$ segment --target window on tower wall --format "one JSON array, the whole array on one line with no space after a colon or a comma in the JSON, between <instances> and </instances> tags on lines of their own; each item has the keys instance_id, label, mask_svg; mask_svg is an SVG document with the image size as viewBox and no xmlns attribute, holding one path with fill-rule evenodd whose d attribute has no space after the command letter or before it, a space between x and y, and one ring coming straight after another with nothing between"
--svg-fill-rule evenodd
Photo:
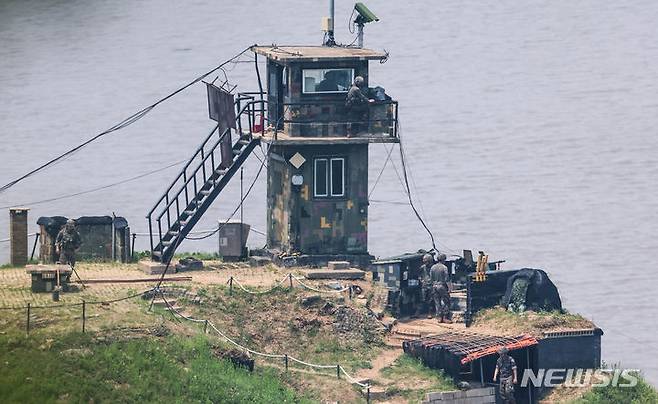
<instances>
[{"instance_id":1,"label":"window on tower wall","mask_svg":"<svg viewBox=\"0 0 658 404\"><path fill-rule=\"evenodd\" d=\"M314 197L341 197L345 196L345 159L341 157L336 157L328 158L316 158L314 161Z\"/></svg>"}]
</instances>

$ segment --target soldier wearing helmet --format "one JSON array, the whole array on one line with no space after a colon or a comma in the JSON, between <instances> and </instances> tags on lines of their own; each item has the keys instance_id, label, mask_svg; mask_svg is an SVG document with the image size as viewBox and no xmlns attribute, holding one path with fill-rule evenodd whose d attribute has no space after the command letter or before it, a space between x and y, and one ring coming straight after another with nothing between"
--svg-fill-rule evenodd
<instances>
[{"instance_id":1,"label":"soldier wearing helmet","mask_svg":"<svg viewBox=\"0 0 658 404\"><path fill-rule=\"evenodd\" d=\"M419 278L420 288L420 301L416 309L416 316L420 315L421 311L425 311L425 307L429 307L432 299L432 284L430 276L430 272L431 268L436 262L433 255L427 252L422 258L423 263L420 268L420 274ZM429 310L428 314L428 318L432 318L432 310Z\"/></svg>"},{"instance_id":2,"label":"soldier wearing helmet","mask_svg":"<svg viewBox=\"0 0 658 404\"><path fill-rule=\"evenodd\" d=\"M430 277L432 284L432 297L437 318L440 323L451 323L450 298L450 288L451 290L449 272L445 262L447 258L444 254L439 254L437 261L439 261L430 268Z\"/></svg>"},{"instance_id":3,"label":"soldier wearing helmet","mask_svg":"<svg viewBox=\"0 0 658 404\"><path fill-rule=\"evenodd\" d=\"M353 83L348 92L345 105L348 113L348 123L347 127L348 137L359 133L364 127L367 128L368 112L368 104L374 102L374 100L367 97L362 88L364 87L365 83L364 77L356 76Z\"/></svg>"},{"instance_id":4,"label":"soldier wearing helmet","mask_svg":"<svg viewBox=\"0 0 658 404\"><path fill-rule=\"evenodd\" d=\"M69 219L57 235L55 243L56 253L59 254L59 264L69 264L71 267L75 267L75 252L81 245L81 240L80 235L77 230L73 219Z\"/></svg>"},{"instance_id":5,"label":"soldier wearing helmet","mask_svg":"<svg viewBox=\"0 0 658 404\"><path fill-rule=\"evenodd\" d=\"M494 372L493 380L495 381L500 374L500 395L504 403L509 404L514 404L516 403L514 395L514 386L517 382L517 367L513 358L509 354L509 350L507 347L503 347L498 351L499 355Z\"/></svg>"}]
</instances>

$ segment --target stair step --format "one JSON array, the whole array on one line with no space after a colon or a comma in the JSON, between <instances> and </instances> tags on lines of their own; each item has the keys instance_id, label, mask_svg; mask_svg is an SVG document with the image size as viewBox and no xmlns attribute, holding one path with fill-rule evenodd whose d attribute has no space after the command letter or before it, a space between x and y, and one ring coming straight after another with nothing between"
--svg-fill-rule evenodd
<instances>
[{"instance_id":1,"label":"stair step","mask_svg":"<svg viewBox=\"0 0 658 404\"><path fill-rule=\"evenodd\" d=\"M240 149L233 149L233 154L236 155L240 155L242 152L242 150Z\"/></svg>"},{"instance_id":2,"label":"stair step","mask_svg":"<svg viewBox=\"0 0 658 404\"><path fill-rule=\"evenodd\" d=\"M228 170L224 169L218 169L215 171L218 175L222 176L220 175L224 175L226 174Z\"/></svg>"},{"instance_id":3,"label":"stair step","mask_svg":"<svg viewBox=\"0 0 658 404\"><path fill-rule=\"evenodd\" d=\"M244 145L246 145L250 143L251 141L248 139L239 139L237 143Z\"/></svg>"},{"instance_id":4,"label":"stair step","mask_svg":"<svg viewBox=\"0 0 658 404\"><path fill-rule=\"evenodd\" d=\"M199 193L206 196L210 194L211 192L211 190L200 190Z\"/></svg>"},{"instance_id":5,"label":"stair step","mask_svg":"<svg viewBox=\"0 0 658 404\"><path fill-rule=\"evenodd\" d=\"M195 210L186 210L182 212L188 216L190 216L194 214Z\"/></svg>"},{"instance_id":6,"label":"stair step","mask_svg":"<svg viewBox=\"0 0 658 404\"><path fill-rule=\"evenodd\" d=\"M169 234L175 237L176 236L179 234L180 234L180 232L176 230L170 230L166 233Z\"/></svg>"}]
</instances>

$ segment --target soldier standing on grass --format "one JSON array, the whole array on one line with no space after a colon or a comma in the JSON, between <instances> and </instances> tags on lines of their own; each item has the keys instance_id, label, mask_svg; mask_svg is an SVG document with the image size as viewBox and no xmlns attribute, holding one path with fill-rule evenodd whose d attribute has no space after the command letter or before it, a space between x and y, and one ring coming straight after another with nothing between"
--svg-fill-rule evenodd
<instances>
[{"instance_id":1,"label":"soldier standing on grass","mask_svg":"<svg viewBox=\"0 0 658 404\"><path fill-rule=\"evenodd\" d=\"M508 348L504 347L498 351L500 356L497 361L493 379L495 382L500 373L500 395L504 404L516 404L514 393L514 386L517 382L517 367L513 358L508 354L509 352Z\"/></svg>"},{"instance_id":2,"label":"soldier standing on grass","mask_svg":"<svg viewBox=\"0 0 658 404\"><path fill-rule=\"evenodd\" d=\"M439 254L437 263L432 266L430 272L430 277L432 284L432 296L435 308L435 312L438 319L439 323L451 323L450 298L450 282L448 269L446 265L444 264L447 258L444 254Z\"/></svg>"},{"instance_id":3,"label":"soldier standing on grass","mask_svg":"<svg viewBox=\"0 0 658 404\"><path fill-rule=\"evenodd\" d=\"M69 264L71 267L75 267L75 252L81 245L81 238L75 226L75 222L73 219L69 219L57 235L55 243L56 253L59 254L59 264Z\"/></svg>"}]
</instances>

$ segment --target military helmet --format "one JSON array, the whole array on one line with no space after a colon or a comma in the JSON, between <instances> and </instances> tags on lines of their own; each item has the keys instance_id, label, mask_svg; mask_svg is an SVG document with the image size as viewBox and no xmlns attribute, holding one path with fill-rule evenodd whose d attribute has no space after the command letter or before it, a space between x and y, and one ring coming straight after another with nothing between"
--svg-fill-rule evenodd
<instances>
[{"instance_id":1,"label":"military helmet","mask_svg":"<svg viewBox=\"0 0 658 404\"><path fill-rule=\"evenodd\" d=\"M445 262L447 258L445 254L439 254L437 259L439 263L440 262Z\"/></svg>"},{"instance_id":2,"label":"military helmet","mask_svg":"<svg viewBox=\"0 0 658 404\"><path fill-rule=\"evenodd\" d=\"M507 355L509 353L509 349L506 347L504 346L498 350L498 353L501 355Z\"/></svg>"},{"instance_id":3,"label":"military helmet","mask_svg":"<svg viewBox=\"0 0 658 404\"><path fill-rule=\"evenodd\" d=\"M422 258L423 263L428 263L432 262L433 258L433 256L431 254L427 253Z\"/></svg>"},{"instance_id":4,"label":"military helmet","mask_svg":"<svg viewBox=\"0 0 658 404\"><path fill-rule=\"evenodd\" d=\"M361 86L364 84L364 78L361 76L356 76L354 79L354 84L360 87Z\"/></svg>"}]
</instances>

